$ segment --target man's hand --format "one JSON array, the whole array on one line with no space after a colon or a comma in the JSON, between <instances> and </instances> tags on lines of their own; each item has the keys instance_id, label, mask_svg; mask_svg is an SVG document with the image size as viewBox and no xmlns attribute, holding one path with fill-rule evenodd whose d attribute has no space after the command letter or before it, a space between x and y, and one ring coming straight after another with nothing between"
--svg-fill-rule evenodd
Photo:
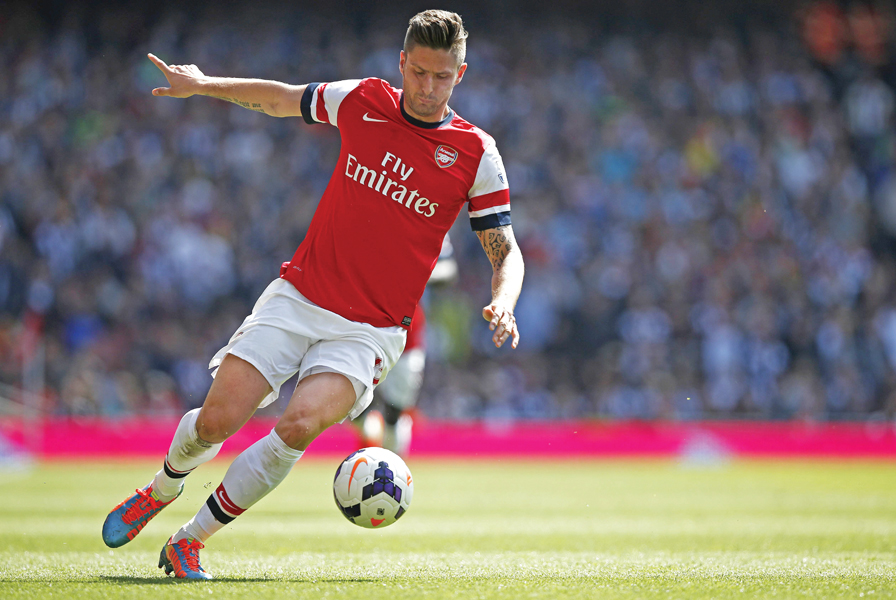
<instances>
[{"instance_id":1,"label":"man's hand","mask_svg":"<svg viewBox=\"0 0 896 600\"><path fill-rule=\"evenodd\" d=\"M153 95L180 98L187 98L194 95L208 96L236 104L246 109L276 117L301 116L301 101L307 85L296 86L274 81L265 80L206 76L196 65L168 65L153 54L148 54L148 58L160 69L168 81L170 88L159 87L152 90Z\"/></svg>"},{"instance_id":2,"label":"man's hand","mask_svg":"<svg viewBox=\"0 0 896 600\"><path fill-rule=\"evenodd\" d=\"M165 96L177 98L187 98L199 92L199 83L205 76L196 65L169 65L151 53L147 56L162 72L168 81L170 87L166 88L162 87L153 89L152 94L158 96Z\"/></svg>"},{"instance_id":3,"label":"man's hand","mask_svg":"<svg viewBox=\"0 0 896 600\"><path fill-rule=\"evenodd\" d=\"M496 347L500 348L507 340L512 338L511 347L515 349L519 342L520 337L512 309L506 307L498 304L491 304L483 308L482 314L484 319L490 322L489 328L494 332L492 339Z\"/></svg>"}]
</instances>

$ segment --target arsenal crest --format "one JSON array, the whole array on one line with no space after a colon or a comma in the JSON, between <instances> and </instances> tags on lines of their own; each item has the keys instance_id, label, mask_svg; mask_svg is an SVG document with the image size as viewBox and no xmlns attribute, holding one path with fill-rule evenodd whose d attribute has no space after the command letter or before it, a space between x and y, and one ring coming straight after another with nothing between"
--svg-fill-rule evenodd
<instances>
[{"instance_id":1,"label":"arsenal crest","mask_svg":"<svg viewBox=\"0 0 896 600\"><path fill-rule=\"evenodd\" d=\"M439 145L435 152L435 161L440 168L450 167L457 160L459 153L455 149L445 145Z\"/></svg>"}]
</instances>

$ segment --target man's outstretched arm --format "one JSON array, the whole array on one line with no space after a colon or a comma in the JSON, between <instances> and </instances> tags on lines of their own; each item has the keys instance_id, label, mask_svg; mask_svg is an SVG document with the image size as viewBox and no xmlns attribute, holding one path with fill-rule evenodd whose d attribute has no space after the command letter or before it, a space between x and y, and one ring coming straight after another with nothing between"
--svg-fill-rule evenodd
<instances>
[{"instance_id":1,"label":"man's outstretched arm","mask_svg":"<svg viewBox=\"0 0 896 600\"><path fill-rule=\"evenodd\" d=\"M185 98L195 95L204 95L232 102L250 110L278 117L301 116L301 99L306 87L305 85L292 85L270 80L211 77L204 75L196 65L168 65L151 53L147 57L163 72L170 86L152 89L153 95Z\"/></svg>"},{"instance_id":2,"label":"man's outstretched arm","mask_svg":"<svg viewBox=\"0 0 896 600\"><path fill-rule=\"evenodd\" d=\"M520 293L524 276L524 265L522 256L510 225L475 232L476 233L493 267L492 286L492 302L483 309L483 317L490 322L490 329L494 331L493 340L497 348L510 338L512 348L516 348L520 337L513 312Z\"/></svg>"}]
</instances>

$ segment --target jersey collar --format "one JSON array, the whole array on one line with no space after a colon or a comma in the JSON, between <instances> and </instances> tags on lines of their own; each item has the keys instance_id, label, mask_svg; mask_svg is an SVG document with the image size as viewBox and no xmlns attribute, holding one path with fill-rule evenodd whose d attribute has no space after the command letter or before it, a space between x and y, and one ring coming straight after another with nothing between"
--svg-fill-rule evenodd
<instances>
[{"instance_id":1,"label":"jersey collar","mask_svg":"<svg viewBox=\"0 0 896 600\"><path fill-rule=\"evenodd\" d=\"M408 113L406 111L403 104L403 91L400 96L400 107L401 113L405 120L411 124L418 127L428 129L436 129L450 122L454 116L454 112L450 107L448 108L449 112L445 118L437 122L430 122L422 121L412 116Z\"/></svg>"}]
</instances>

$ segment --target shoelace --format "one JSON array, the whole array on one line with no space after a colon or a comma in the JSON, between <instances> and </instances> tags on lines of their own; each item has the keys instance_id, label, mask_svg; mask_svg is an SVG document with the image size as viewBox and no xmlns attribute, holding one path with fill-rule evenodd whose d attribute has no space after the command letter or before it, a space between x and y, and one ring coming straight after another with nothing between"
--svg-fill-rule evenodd
<instances>
[{"instance_id":1,"label":"shoelace","mask_svg":"<svg viewBox=\"0 0 896 600\"><path fill-rule=\"evenodd\" d=\"M191 543L185 540L175 543L180 546L181 546L186 565L191 570L204 572L204 570L199 563L199 558L198 551L204 548L204 545L198 540L194 539Z\"/></svg>"},{"instance_id":2,"label":"shoelace","mask_svg":"<svg viewBox=\"0 0 896 600\"><path fill-rule=\"evenodd\" d=\"M142 516L145 516L149 510L152 510L160 507L162 503L158 502L152 497L150 492L145 491L141 489L136 489L136 493L141 498L133 504L125 513L122 517L123 522L130 524Z\"/></svg>"}]
</instances>

